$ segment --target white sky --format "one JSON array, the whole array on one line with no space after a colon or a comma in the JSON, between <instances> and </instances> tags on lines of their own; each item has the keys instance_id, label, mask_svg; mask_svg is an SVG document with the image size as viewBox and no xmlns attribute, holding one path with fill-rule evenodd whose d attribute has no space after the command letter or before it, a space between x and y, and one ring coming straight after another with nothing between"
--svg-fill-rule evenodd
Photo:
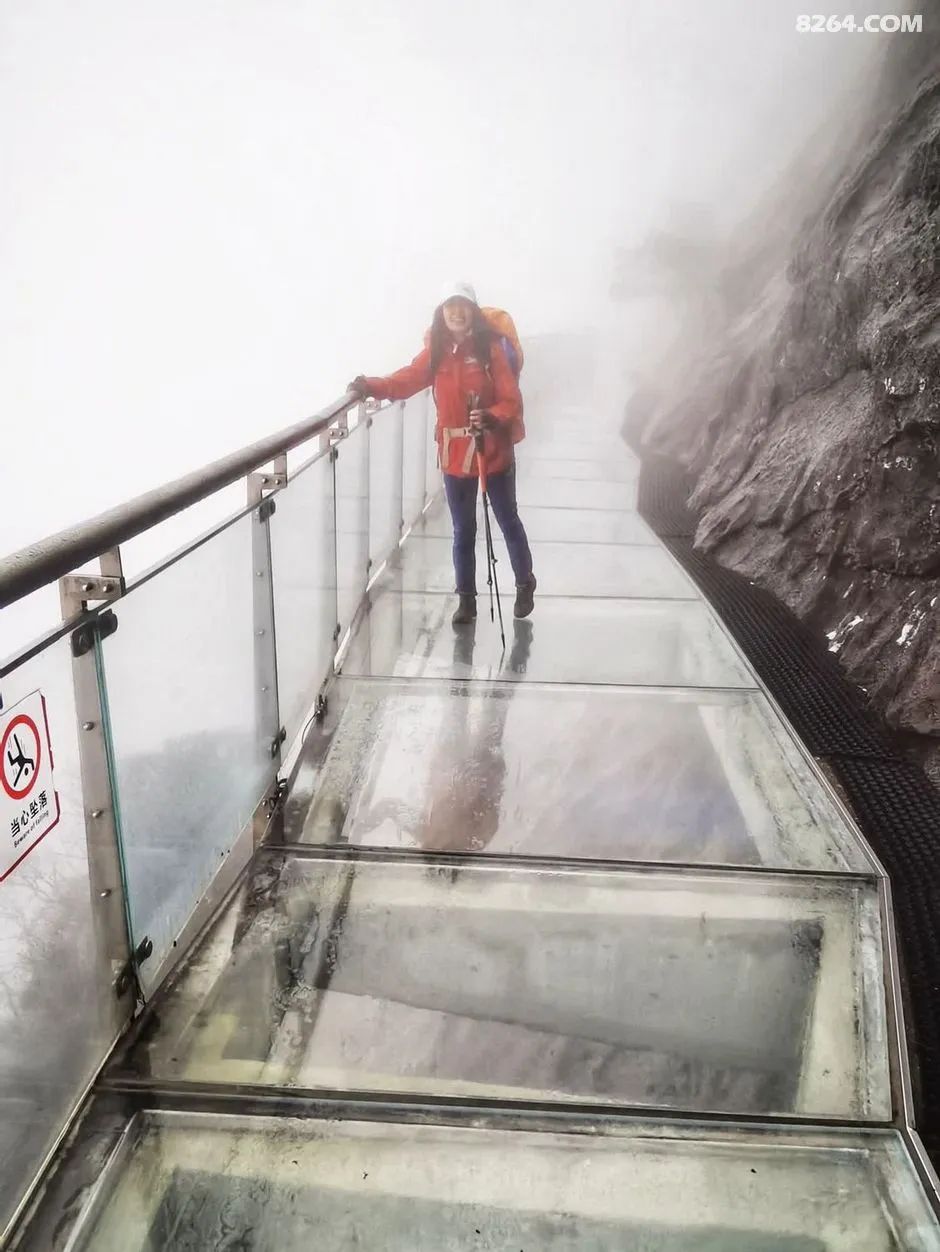
<instances>
[{"instance_id":1,"label":"white sky","mask_svg":"<svg viewBox=\"0 0 940 1252\"><path fill-rule=\"evenodd\" d=\"M349 375L393 369L416 352L442 282L455 277L473 280L483 300L510 308L523 335L603 321L612 250L638 241L680 201L702 201L723 225L733 222L826 114L829 100L885 36L798 35L794 24L803 0L399 0L160 0L4 0L0 12L0 406L2 429L0 551L7 552L121 501L312 412L341 393ZM28 606L0 622L0 656L34 632L37 616Z\"/></svg>"}]
</instances>

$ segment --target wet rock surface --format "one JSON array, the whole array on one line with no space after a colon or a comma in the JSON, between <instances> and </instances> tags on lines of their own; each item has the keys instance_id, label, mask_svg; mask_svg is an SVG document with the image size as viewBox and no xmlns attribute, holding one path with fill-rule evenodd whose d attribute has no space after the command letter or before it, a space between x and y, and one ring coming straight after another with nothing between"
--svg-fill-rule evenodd
<instances>
[{"instance_id":1,"label":"wet rock surface","mask_svg":"<svg viewBox=\"0 0 940 1252\"><path fill-rule=\"evenodd\" d=\"M671 395L636 397L627 421L646 447L680 458L695 480L692 502L701 515L695 545L767 588L825 637L846 671L940 786L940 56L930 67L896 63L883 98L881 124L852 159L821 210L800 229L749 297L719 328L697 367Z\"/></svg>"}]
</instances>

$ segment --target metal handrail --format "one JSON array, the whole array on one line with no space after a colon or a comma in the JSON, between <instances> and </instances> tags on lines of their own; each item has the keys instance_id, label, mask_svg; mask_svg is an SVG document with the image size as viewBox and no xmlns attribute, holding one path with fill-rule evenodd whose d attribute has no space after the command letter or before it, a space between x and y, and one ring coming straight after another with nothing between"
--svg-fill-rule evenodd
<instances>
[{"instance_id":1,"label":"metal handrail","mask_svg":"<svg viewBox=\"0 0 940 1252\"><path fill-rule=\"evenodd\" d=\"M349 392L316 414L196 470L78 524L36 542L0 560L0 608L6 607L202 500L324 431L359 402L359 395Z\"/></svg>"}]
</instances>

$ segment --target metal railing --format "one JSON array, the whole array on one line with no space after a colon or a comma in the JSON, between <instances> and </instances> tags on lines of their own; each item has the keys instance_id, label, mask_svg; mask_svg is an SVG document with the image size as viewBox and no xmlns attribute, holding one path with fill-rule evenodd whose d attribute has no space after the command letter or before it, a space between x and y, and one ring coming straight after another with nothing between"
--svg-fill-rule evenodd
<instances>
[{"instance_id":1,"label":"metal railing","mask_svg":"<svg viewBox=\"0 0 940 1252\"><path fill-rule=\"evenodd\" d=\"M0 606L4 607L95 559L258 469L331 428L358 402L348 394L315 415L106 512L35 543L0 560Z\"/></svg>"},{"instance_id":2,"label":"metal railing","mask_svg":"<svg viewBox=\"0 0 940 1252\"><path fill-rule=\"evenodd\" d=\"M37 732L53 762L44 815L0 810L8 821L0 874L0 1244L138 1002L160 985L249 859L268 824L307 726L323 714L337 656L386 561L438 491L428 392L409 401L376 407L348 394L315 415L199 470L0 561L0 603L5 606L57 580L63 619L0 666L0 728L41 699L47 726ZM246 506L136 578L125 577L121 545L241 479L246 482ZM288 453L305 446L306 459L288 467ZM75 570L94 559L100 564L92 574Z\"/></svg>"}]
</instances>

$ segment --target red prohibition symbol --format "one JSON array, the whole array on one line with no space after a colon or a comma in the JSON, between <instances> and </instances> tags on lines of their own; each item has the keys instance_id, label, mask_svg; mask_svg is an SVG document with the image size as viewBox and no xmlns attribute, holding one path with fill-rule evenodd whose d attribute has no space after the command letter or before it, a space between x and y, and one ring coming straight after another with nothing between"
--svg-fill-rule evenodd
<instances>
[{"instance_id":1,"label":"red prohibition symbol","mask_svg":"<svg viewBox=\"0 0 940 1252\"><path fill-rule=\"evenodd\" d=\"M38 776L41 758L41 739L33 718L21 713L8 724L0 741L0 781L6 794L13 800L20 801L28 796Z\"/></svg>"}]
</instances>

